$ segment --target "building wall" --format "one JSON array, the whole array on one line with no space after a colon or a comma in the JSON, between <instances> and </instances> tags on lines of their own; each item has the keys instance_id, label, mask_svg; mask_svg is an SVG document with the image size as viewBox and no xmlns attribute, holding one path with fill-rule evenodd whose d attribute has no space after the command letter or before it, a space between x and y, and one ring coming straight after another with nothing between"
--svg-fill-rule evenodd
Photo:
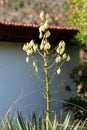
<instances>
[{"instance_id":1,"label":"building wall","mask_svg":"<svg viewBox=\"0 0 87 130\"><path fill-rule=\"evenodd\" d=\"M45 110L45 101L43 97L42 92L37 82L31 77L31 73L29 70L29 66L30 65L26 64L25 59L26 55L22 49L23 45L22 43L2 42L1 40L0 45L0 114L1 116L7 112L10 107L12 116L16 111L17 110L21 110L23 113L25 117L31 117L31 113L36 110L37 114L41 112L40 111L44 112ZM62 101L73 95L74 97L76 94L75 87L72 86L75 86L71 79L70 80L69 74L73 68L77 66L79 62L78 53L78 51L74 50L72 46L71 48L69 45L68 49L67 49L71 57L71 61L69 62L64 64L62 68L62 73L58 76L56 76L55 80L54 80L52 89L54 89L54 93L52 97L52 99L57 99L56 101L52 101L52 107L51 105L52 111L55 111L56 110L59 114L62 109L62 105L60 101ZM68 85L69 85L72 87L73 91L71 92L66 91L64 87ZM59 102L57 101L60 100Z\"/></svg>"}]
</instances>

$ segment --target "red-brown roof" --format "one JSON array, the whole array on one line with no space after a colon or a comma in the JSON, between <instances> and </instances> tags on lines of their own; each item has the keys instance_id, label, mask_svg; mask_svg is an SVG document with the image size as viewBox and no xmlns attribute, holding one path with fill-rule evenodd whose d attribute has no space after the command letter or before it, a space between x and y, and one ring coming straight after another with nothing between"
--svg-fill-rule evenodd
<instances>
[{"instance_id":1,"label":"red-brown roof","mask_svg":"<svg viewBox=\"0 0 87 130\"><path fill-rule=\"evenodd\" d=\"M15 42L13 41L18 42L27 42L33 39L37 41L35 42L39 42L39 37L38 39L39 33L39 25L29 24L14 23L4 22L0 22L0 41L11 41ZM49 30L51 31L51 37L49 38L50 42L50 43L55 44L59 42L60 40L64 40L67 43L71 44L71 41L76 33L78 32L78 29L73 28L69 27L65 27L53 26L49 26Z\"/></svg>"}]
</instances>

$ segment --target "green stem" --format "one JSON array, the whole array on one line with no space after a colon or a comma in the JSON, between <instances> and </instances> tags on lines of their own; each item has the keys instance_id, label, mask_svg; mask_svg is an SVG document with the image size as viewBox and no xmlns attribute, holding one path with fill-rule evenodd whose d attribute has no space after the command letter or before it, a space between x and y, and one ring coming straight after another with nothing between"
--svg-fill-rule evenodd
<instances>
[{"instance_id":1,"label":"green stem","mask_svg":"<svg viewBox=\"0 0 87 130\"><path fill-rule=\"evenodd\" d=\"M44 62L45 76L45 83L46 87L45 85L46 89L45 91L46 95L46 130L49 130L49 126L50 114L50 101L51 99L49 87L50 87L49 83L49 79L48 68L48 58L46 50L44 53Z\"/></svg>"}]
</instances>

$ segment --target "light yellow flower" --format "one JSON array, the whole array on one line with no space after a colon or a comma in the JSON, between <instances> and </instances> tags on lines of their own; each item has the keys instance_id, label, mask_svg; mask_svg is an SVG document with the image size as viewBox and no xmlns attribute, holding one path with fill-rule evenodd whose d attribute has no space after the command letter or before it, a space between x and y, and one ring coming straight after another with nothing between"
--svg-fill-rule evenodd
<instances>
[{"instance_id":1,"label":"light yellow flower","mask_svg":"<svg viewBox=\"0 0 87 130\"><path fill-rule=\"evenodd\" d=\"M48 41L46 44L45 42L44 49L45 50L49 50L51 47L50 43Z\"/></svg>"},{"instance_id":2,"label":"light yellow flower","mask_svg":"<svg viewBox=\"0 0 87 130\"><path fill-rule=\"evenodd\" d=\"M61 72L61 68L58 68L57 71L58 76Z\"/></svg>"},{"instance_id":3,"label":"light yellow flower","mask_svg":"<svg viewBox=\"0 0 87 130\"><path fill-rule=\"evenodd\" d=\"M30 60L30 59L27 55L26 60L27 64Z\"/></svg>"},{"instance_id":4,"label":"light yellow flower","mask_svg":"<svg viewBox=\"0 0 87 130\"><path fill-rule=\"evenodd\" d=\"M59 48L65 48L65 42L63 40L59 42Z\"/></svg>"},{"instance_id":5,"label":"light yellow flower","mask_svg":"<svg viewBox=\"0 0 87 130\"><path fill-rule=\"evenodd\" d=\"M42 26L39 27L39 32L42 33L40 32L45 32L46 28L43 24Z\"/></svg>"},{"instance_id":6,"label":"light yellow flower","mask_svg":"<svg viewBox=\"0 0 87 130\"><path fill-rule=\"evenodd\" d=\"M29 48L33 47L34 43L34 40L31 40L29 44L28 42L28 46Z\"/></svg>"},{"instance_id":7,"label":"light yellow flower","mask_svg":"<svg viewBox=\"0 0 87 130\"><path fill-rule=\"evenodd\" d=\"M33 67L37 66L36 65L35 61L33 61Z\"/></svg>"},{"instance_id":8,"label":"light yellow flower","mask_svg":"<svg viewBox=\"0 0 87 130\"><path fill-rule=\"evenodd\" d=\"M27 55L29 55L33 53L33 49L32 48L27 50Z\"/></svg>"},{"instance_id":9,"label":"light yellow flower","mask_svg":"<svg viewBox=\"0 0 87 130\"><path fill-rule=\"evenodd\" d=\"M44 48L45 42L46 41L42 40L40 46L40 50L43 50Z\"/></svg>"},{"instance_id":10,"label":"light yellow flower","mask_svg":"<svg viewBox=\"0 0 87 130\"><path fill-rule=\"evenodd\" d=\"M67 54L65 52L62 57L64 61L67 57Z\"/></svg>"},{"instance_id":11,"label":"light yellow flower","mask_svg":"<svg viewBox=\"0 0 87 130\"><path fill-rule=\"evenodd\" d=\"M35 68L36 73L38 73L38 69L36 65Z\"/></svg>"},{"instance_id":12,"label":"light yellow flower","mask_svg":"<svg viewBox=\"0 0 87 130\"><path fill-rule=\"evenodd\" d=\"M59 54L62 55L64 53L65 49L66 48L61 48Z\"/></svg>"},{"instance_id":13,"label":"light yellow flower","mask_svg":"<svg viewBox=\"0 0 87 130\"><path fill-rule=\"evenodd\" d=\"M38 48L38 45L36 44L34 44L33 47L34 52L36 52Z\"/></svg>"},{"instance_id":14,"label":"light yellow flower","mask_svg":"<svg viewBox=\"0 0 87 130\"><path fill-rule=\"evenodd\" d=\"M70 55L68 55L66 61L70 61Z\"/></svg>"},{"instance_id":15,"label":"light yellow flower","mask_svg":"<svg viewBox=\"0 0 87 130\"><path fill-rule=\"evenodd\" d=\"M46 39L47 38L50 37L51 34L50 31L47 31L45 34Z\"/></svg>"},{"instance_id":16,"label":"light yellow flower","mask_svg":"<svg viewBox=\"0 0 87 130\"><path fill-rule=\"evenodd\" d=\"M43 10L40 14L40 18L42 21L45 20L45 14Z\"/></svg>"},{"instance_id":17,"label":"light yellow flower","mask_svg":"<svg viewBox=\"0 0 87 130\"><path fill-rule=\"evenodd\" d=\"M55 60L56 63L60 63L62 60L61 56L57 56Z\"/></svg>"},{"instance_id":18,"label":"light yellow flower","mask_svg":"<svg viewBox=\"0 0 87 130\"><path fill-rule=\"evenodd\" d=\"M44 47L42 42L40 45L40 50L43 50Z\"/></svg>"},{"instance_id":19,"label":"light yellow flower","mask_svg":"<svg viewBox=\"0 0 87 130\"><path fill-rule=\"evenodd\" d=\"M43 33L41 32L40 31L39 38L42 38L43 37Z\"/></svg>"},{"instance_id":20,"label":"light yellow flower","mask_svg":"<svg viewBox=\"0 0 87 130\"><path fill-rule=\"evenodd\" d=\"M57 47L56 52L59 53L60 51L59 47Z\"/></svg>"},{"instance_id":21,"label":"light yellow flower","mask_svg":"<svg viewBox=\"0 0 87 130\"><path fill-rule=\"evenodd\" d=\"M43 26L45 30L48 29L48 22L45 22Z\"/></svg>"},{"instance_id":22,"label":"light yellow flower","mask_svg":"<svg viewBox=\"0 0 87 130\"><path fill-rule=\"evenodd\" d=\"M28 49L28 48L27 44L24 44L23 49L25 51L29 50Z\"/></svg>"}]
</instances>

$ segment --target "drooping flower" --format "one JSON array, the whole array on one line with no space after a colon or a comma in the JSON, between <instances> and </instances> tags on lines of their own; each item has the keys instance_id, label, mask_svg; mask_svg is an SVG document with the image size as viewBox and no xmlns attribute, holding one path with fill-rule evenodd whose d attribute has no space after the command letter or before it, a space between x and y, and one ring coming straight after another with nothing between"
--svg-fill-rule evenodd
<instances>
[{"instance_id":1,"label":"drooping flower","mask_svg":"<svg viewBox=\"0 0 87 130\"><path fill-rule=\"evenodd\" d=\"M30 59L27 55L26 60L27 64L30 60Z\"/></svg>"},{"instance_id":2,"label":"drooping flower","mask_svg":"<svg viewBox=\"0 0 87 130\"><path fill-rule=\"evenodd\" d=\"M35 72L38 73L38 69L36 65L35 68Z\"/></svg>"},{"instance_id":3,"label":"drooping flower","mask_svg":"<svg viewBox=\"0 0 87 130\"><path fill-rule=\"evenodd\" d=\"M39 34L39 35L40 40L43 36L43 33L41 31Z\"/></svg>"},{"instance_id":4,"label":"drooping flower","mask_svg":"<svg viewBox=\"0 0 87 130\"><path fill-rule=\"evenodd\" d=\"M57 53L61 55L64 53L65 49L65 42L64 41L60 41L58 46L56 50Z\"/></svg>"},{"instance_id":5,"label":"drooping flower","mask_svg":"<svg viewBox=\"0 0 87 130\"><path fill-rule=\"evenodd\" d=\"M62 39L59 43L59 48L65 48L65 43Z\"/></svg>"},{"instance_id":6,"label":"drooping flower","mask_svg":"<svg viewBox=\"0 0 87 130\"><path fill-rule=\"evenodd\" d=\"M43 10L40 14L40 18L42 21L45 20L45 14Z\"/></svg>"},{"instance_id":7,"label":"drooping flower","mask_svg":"<svg viewBox=\"0 0 87 130\"><path fill-rule=\"evenodd\" d=\"M50 15L48 13L44 16L46 17L46 21L49 21L50 19Z\"/></svg>"},{"instance_id":8,"label":"drooping flower","mask_svg":"<svg viewBox=\"0 0 87 130\"><path fill-rule=\"evenodd\" d=\"M43 26L46 31L48 28L48 22L45 22Z\"/></svg>"},{"instance_id":9,"label":"drooping flower","mask_svg":"<svg viewBox=\"0 0 87 130\"><path fill-rule=\"evenodd\" d=\"M61 72L61 70L60 66L57 70L57 71L58 76Z\"/></svg>"},{"instance_id":10,"label":"drooping flower","mask_svg":"<svg viewBox=\"0 0 87 130\"><path fill-rule=\"evenodd\" d=\"M34 52L36 52L38 48L38 45L36 44L34 44L33 47Z\"/></svg>"},{"instance_id":11,"label":"drooping flower","mask_svg":"<svg viewBox=\"0 0 87 130\"><path fill-rule=\"evenodd\" d=\"M68 54L66 61L70 61L70 55Z\"/></svg>"},{"instance_id":12,"label":"drooping flower","mask_svg":"<svg viewBox=\"0 0 87 130\"><path fill-rule=\"evenodd\" d=\"M61 56L57 56L55 60L56 63L60 63L62 60Z\"/></svg>"},{"instance_id":13,"label":"drooping flower","mask_svg":"<svg viewBox=\"0 0 87 130\"><path fill-rule=\"evenodd\" d=\"M67 57L67 54L65 52L62 57L64 61Z\"/></svg>"},{"instance_id":14,"label":"drooping flower","mask_svg":"<svg viewBox=\"0 0 87 130\"><path fill-rule=\"evenodd\" d=\"M62 48L60 48L60 50L59 54L62 55L64 53L65 49L64 47Z\"/></svg>"},{"instance_id":15,"label":"drooping flower","mask_svg":"<svg viewBox=\"0 0 87 130\"><path fill-rule=\"evenodd\" d=\"M44 47L44 50L50 50L51 46L49 42L47 42Z\"/></svg>"},{"instance_id":16,"label":"drooping flower","mask_svg":"<svg viewBox=\"0 0 87 130\"><path fill-rule=\"evenodd\" d=\"M50 37L51 34L49 30L45 33L45 37L47 38Z\"/></svg>"},{"instance_id":17,"label":"drooping flower","mask_svg":"<svg viewBox=\"0 0 87 130\"><path fill-rule=\"evenodd\" d=\"M33 66L34 68L36 64L34 60L33 62Z\"/></svg>"}]
</instances>

